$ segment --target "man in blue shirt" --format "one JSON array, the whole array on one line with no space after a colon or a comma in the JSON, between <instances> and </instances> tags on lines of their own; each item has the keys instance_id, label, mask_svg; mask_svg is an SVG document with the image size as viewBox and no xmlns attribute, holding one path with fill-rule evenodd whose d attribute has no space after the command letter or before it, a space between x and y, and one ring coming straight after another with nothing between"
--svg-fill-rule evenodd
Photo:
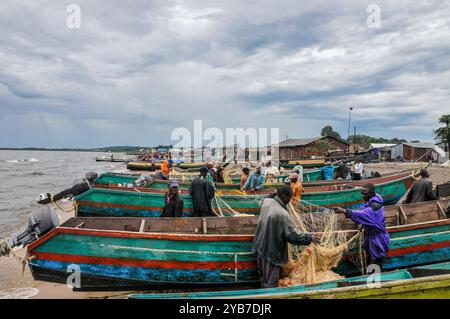
<instances>
[{"instance_id":1,"label":"man in blue shirt","mask_svg":"<svg viewBox=\"0 0 450 319\"><path fill-rule=\"evenodd\" d=\"M251 175L250 176L245 183L243 187L243 190L258 191L263 189L264 187L265 180L264 175L261 174L261 169L259 166L256 170L256 172Z\"/></svg>"},{"instance_id":2,"label":"man in blue shirt","mask_svg":"<svg viewBox=\"0 0 450 319\"><path fill-rule=\"evenodd\" d=\"M324 180L333 180L334 178L334 172L335 168L334 167L329 160L326 164L326 166L324 166L321 168L319 169L322 171L324 178Z\"/></svg>"}]
</instances>

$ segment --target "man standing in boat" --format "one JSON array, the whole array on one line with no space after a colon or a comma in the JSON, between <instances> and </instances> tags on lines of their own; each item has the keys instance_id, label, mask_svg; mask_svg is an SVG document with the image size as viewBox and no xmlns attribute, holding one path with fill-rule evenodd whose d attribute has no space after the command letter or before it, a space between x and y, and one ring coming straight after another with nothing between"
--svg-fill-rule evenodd
<instances>
[{"instance_id":1,"label":"man standing in boat","mask_svg":"<svg viewBox=\"0 0 450 319\"><path fill-rule=\"evenodd\" d=\"M429 181L430 173L425 169L421 169L420 174L421 178L419 180L415 181L408 194L405 203L412 203L430 201L438 199L433 193L433 185L430 179Z\"/></svg>"},{"instance_id":2,"label":"man standing in boat","mask_svg":"<svg viewBox=\"0 0 450 319\"><path fill-rule=\"evenodd\" d=\"M355 180L360 180L362 179L362 175L364 171L364 167L360 159L356 160L356 164L354 166L355 176Z\"/></svg>"},{"instance_id":3,"label":"man standing in boat","mask_svg":"<svg viewBox=\"0 0 450 319\"><path fill-rule=\"evenodd\" d=\"M319 239L311 234L303 233L297 229L287 210L287 205L291 200L293 193L291 187L287 185L283 185L278 189L276 193L265 199L261 207L261 211L254 238L253 249L257 255L257 265L262 288L267 288L276 287L281 276L282 272L282 268L288 261L288 243L296 245L308 245L312 242L319 243Z\"/></svg>"},{"instance_id":4,"label":"man standing in boat","mask_svg":"<svg viewBox=\"0 0 450 319\"><path fill-rule=\"evenodd\" d=\"M299 178L298 174L294 173L290 175L290 182L293 193L292 201L294 204L298 204L300 201L303 191L303 186L299 179Z\"/></svg>"},{"instance_id":5,"label":"man standing in boat","mask_svg":"<svg viewBox=\"0 0 450 319\"><path fill-rule=\"evenodd\" d=\"M184 203L183 199L179 195L179 185L177 180L171 180L168 185L169 189L165 196L165 205L161 217L183 217L183 213Z\"/></svg>"},{"instance_id":6,"label":"man standing in boat","mask_svg":"<svg viewBox=\"0 0 450 319\"><path fill-rule=\"evenodd\" d=\"M335 213L343 213L348 218L352 219L357 224L362 226L364 230L364 238L367 261L367 265L377 265L382 270L384 260L388 252L390 239L386 227L384 212L383 201L382 197L376 193L375 187L372 183L368 183L363 186L361 193L365 202L360 209L355 210L340 208L335 208Z\"/></svg>"},{"instance_id":7,"label":"man standing in boat","mask_svg":"<svg viewBox=\"0 0 450 319\"><path fill-rule=\"evenodd\" d=\"M207 177L208 173L208 168L203 166L200 170L200 176L195 178L191 183L189 190L190 195L192 196L193 208L193 217L203 217L212 216L213 212L211 202L214 197L215 193L215 189L212 183L208 181Z\"/></svg>"},{"instance_id":8,"label":"man standing in boat","mask_svg":"<svg viewBox=\"0 0 450 319\"><path fill-rule=\"evenodd\" d=\"M334 171L335 169L331 162L332 161L328 161L325 166L321 167L320 170L321 170L323 174L324 180L333 180L334 178Z\"/></svg>"}]
</instances>

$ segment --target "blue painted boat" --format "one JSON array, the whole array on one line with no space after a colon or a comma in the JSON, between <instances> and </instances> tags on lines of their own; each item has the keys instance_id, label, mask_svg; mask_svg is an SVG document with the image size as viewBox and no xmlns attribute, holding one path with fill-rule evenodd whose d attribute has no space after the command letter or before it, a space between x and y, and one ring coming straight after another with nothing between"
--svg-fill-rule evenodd
<instances>
[{"instance_id":1,"label":"blue painted boat","mask_svg":"<svg viewBox=\"0 0 450 319\"><path fill-rule=\"evenodd\" d=\"M63 283L71 273L67 271L69 265L79 265L83 288L99 288L120 287L128 289L132 286L171 285L219 285L256 284L257 278L255 255L250 251L258 218L257 216L241 217L187 218L72 218L28 246L29 265L35 279ZM449 201L439 201L406 205L386 207L386 220L391 238L391 248L384 267L388 270L450 260L450 221L440 208ZM357 274L359 270L356 265L350 262L352 252L350 250L336 270L339 274ZM340 229L349 231L349 235L354 234L355 225L347 219L341 219Z\"/></svg>"}]
</instances>

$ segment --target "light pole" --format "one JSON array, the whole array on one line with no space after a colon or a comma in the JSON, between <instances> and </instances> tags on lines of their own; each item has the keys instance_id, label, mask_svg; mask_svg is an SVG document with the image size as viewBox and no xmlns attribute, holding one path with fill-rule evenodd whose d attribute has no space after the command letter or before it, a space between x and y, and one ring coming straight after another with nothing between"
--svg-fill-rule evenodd
<instances>
[{"instance_id":1,"label":"light pole","mask_svg":"<svg viewBox=\"0 0 450 319\"><path fill-rule=\"evenodd\" d=\"M351 116L351 112L353 109L353 107L350 107L349 109L349 113L348 128L348 136L347 140L349 140L350 132Z\"/></svg>"}]
</instances>

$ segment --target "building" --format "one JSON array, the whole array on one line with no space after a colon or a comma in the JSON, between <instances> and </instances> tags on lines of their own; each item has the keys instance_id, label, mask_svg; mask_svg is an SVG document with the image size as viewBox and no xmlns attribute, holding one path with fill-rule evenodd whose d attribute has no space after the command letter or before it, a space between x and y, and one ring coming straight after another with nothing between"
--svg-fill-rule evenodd
<instances>
[{"instance_id":1,"label":"building","mask_svg":"<svg viewBox=\"0 0 450 319\"><path fill-rule=\"evenodd\" d=\"M441 148L437 146L432 143L427 143L420 142L416 143L403 143L396 145L391 148L391 159L397 160L414 161L429 161L431 160L440 162L445 155L445 152Z\"/></svg>"},{"instance_id":2,"label":"building","mask_svg":"<svg viewBox=\"0 0 450 319\"><path fill-rule=\"evenodd\" d=\"M442 149L445 153L445 156L441 156L438 161L441 162L445 162L449 160L450 156L450 151L449 147L448 142L444 141L439 141L441 142L437 142L435 145Z\"/></svg>"},{"instance_id":3,"label":"building","mask_svg":"<svg viewBox=\"0 0 450 319\"><path fill-rule=\"evenodd\" d=\"M378 154L380 160L384 160L391 159L391 149L397 144L383 143L371 143L369 147L369 150L374 150L375 154Z\"/></svg>"},{"instance_id":4,"label":"building","mask_svg":"<svg viewBox=\"0 0 450 319\"><path fill-rule=\"evenodd\" d=\"M338 139L328 136L317 137L302 139L288 139L278 144L279 150L279 156L280 160L289 160L304 159L314 157L324 157L331 152L341 151L344 153L349 153L349 144Z\"/></svg>"}]
</instances>

